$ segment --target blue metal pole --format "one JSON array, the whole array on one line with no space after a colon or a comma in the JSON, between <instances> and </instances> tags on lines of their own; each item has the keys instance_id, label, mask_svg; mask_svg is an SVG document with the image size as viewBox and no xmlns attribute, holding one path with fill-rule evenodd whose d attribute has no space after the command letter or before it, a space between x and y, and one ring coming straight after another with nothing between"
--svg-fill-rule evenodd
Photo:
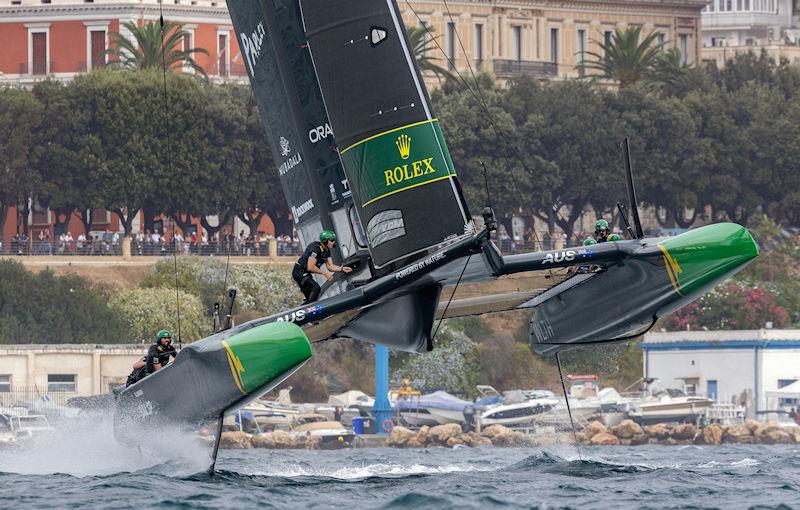
<instances>
[{"instance_id":1,"label":"blue metal pole","mask_svg":"<svg viewBox=\"0 0 800 510\"><path fill-rule=\"evenodd\" d=\"M387 347L380 345L375 345L375 403L371 411L376 423L375 430L377 434L385 435L391 432L393 412L388 399L389 383L389 351Z\"/></svg>"}]
</instances>

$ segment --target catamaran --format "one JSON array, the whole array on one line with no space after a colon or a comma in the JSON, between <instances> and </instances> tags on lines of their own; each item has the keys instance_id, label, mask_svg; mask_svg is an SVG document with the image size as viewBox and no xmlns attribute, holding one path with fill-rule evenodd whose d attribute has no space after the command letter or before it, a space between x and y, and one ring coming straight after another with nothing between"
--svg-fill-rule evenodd
<instances>
[{"instance_id":1,"label":"catamaran","mask_svg":"<svg viewBox=\"0 0 800 510\"><path fill-rule=\"evenodd\" d=\"M459 284L486 281L506 275L576 266L592 266L592 271L578 271L539 294L488 295L448 314L478 314L517 309L531 310L530 344L535 353L550 354L581 345L628 340L650 329L656 320L688 303L739 270L759 253L747 229L732 223L713 224L670 238L645 238L635 213L632 239L584 247L502 256L490 238L497 225L490 207L482 211L484 227L476 228L461 190L456 170L412 52L395 0L237 0L228 7L286 198L304 246L324 230L335 230L339 243L333 259L354 269L323 286L321 300L235 326L182 348L175 362L120 392L117 398L117 430L124 431L127 421L160 420L183 423L219 420L271 390L312 357L311 342L331 338L352 338L414 353L432 350L432 329L443 289L450 291ZM631 178L628 196L633 213L637 209Z\"/></svg>"}]
</instances>

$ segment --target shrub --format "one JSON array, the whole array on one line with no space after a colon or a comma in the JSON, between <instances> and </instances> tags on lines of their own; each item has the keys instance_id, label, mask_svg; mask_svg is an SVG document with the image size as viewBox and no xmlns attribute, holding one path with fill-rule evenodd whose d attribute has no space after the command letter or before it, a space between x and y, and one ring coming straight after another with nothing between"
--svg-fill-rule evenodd
<instances>
[{"instance_id":1,"label":"shrub","mask_svg":"<svg viewBox=\"0 0 800 510\"><path fill-rule=\"evenodd\" d=\"M122 291L111 299L110 306L119 317L123 318L127 327L125 340L129 342L150 342L160 329L169 329L173 334L177 344L178 326L175 289L166 288L149 288L145 289L133 289ZM180 307L180 326L181 340L186 343L211 335L212 326L210 317L206 315L199 299L195 296L179 290L177 297Z\"/></svg>"},{"instance_id":2,"label":"shrub","mask_svg":"<svg viewBox=\"0 0 800 510\"><path fill-rule=\"evenodd\" d=\"M107 305L101 294L94 291L84 279L74 274L59 276L48 270L35 274L28 272L19 261L0 260L0 343L117 343L123 341L124 323Z\"/></svg>"}]
</instances>

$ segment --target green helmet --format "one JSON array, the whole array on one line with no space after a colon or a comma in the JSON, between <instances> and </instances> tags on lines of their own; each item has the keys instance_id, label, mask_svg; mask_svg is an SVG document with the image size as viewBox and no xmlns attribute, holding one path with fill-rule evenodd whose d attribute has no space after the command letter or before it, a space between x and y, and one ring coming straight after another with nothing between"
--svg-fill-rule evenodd
<instances>
[{"instance_id":1,"label":"green helmet","mask_svg":"<svg viewBox=\"0 0 800 510\"><path fill-rule=\"evenodd\" d=\"M623 238L618 234L613 233L609 235L607 240L610 242L623 240Z\"/></svg>"},{"instance_id":2,"label":"green helmet","mask_svg":"<svg viewBox=\"0 0 800 510\"><path fill-rule=\"evenodd\" d=\"M331 240L335 241L336 239L336 235L333 231L329 230L325 230L320 233L319 240L322 242L326 242Z\"/></svg>"},{"instance_id":3,"label":"green helmet","mask_svg":"<svg viewBox=\"0 0 800 510\"><path fill-rule=\"evenodd\" d=\"M593 245L597 244L597 241L593 238L588 238L584 240L583 245L586 246Z\"/></svg>"},{"instance_id":4,"label":"green helmet","mask_svg":"<svg viewBox=\"0 0 800 510\"><path fill-rule=\"evenodd\" d=\"M604 219L600 219L596 221L595 226L595 230L610 230L608 222Z\"/></svg>"},{"instance_id":5,"label":"green helmet","mask_svg":"<svg viewBox=\"0 0 800 510\"><path fill-rule=\"evenodd\" d=\"M170 338L171 340L172 336L171 333L167 330L165 329L161 329L157 334L157 338L159 341L164 338Z\"/></svg>"}]
</instances>

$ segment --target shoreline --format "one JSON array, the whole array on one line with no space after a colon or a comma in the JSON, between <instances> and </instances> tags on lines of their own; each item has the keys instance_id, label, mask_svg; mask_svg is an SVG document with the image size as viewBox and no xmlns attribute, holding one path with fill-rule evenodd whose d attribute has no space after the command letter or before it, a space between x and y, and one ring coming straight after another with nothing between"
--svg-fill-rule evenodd
<instances>
[{"instance_id":1,"label":"shoreline","mask_svg":"<svg viewBox=\"0 0 800 510\"><path fill-rule=\"evenodd\" d=\"M480 433L472 431L464 432L459 424L448 424L431 427L425 426L416 431L400 426L395 426L390 434L384 436L373 434L356 435L348 445L343 440L324 443L320 437L292 434L281 430L258 434L250 434L241 431L223 432L220 449L246 449L255 448L278 449L314 449L391 447L400 448L453 447L457 446L538 447L575 442L571 431L563 432L526 434L501 425L490 425ZM759 422L750 420L741 424L725 426L714 423L701 427L690 424L658 424L642 427L631 420L626 420L610 429L598 421L593 421L583 430L575 433L578 443L584 445L633 446L653 444L662 445L781 444L800 444L800 426L781 426L776 422ZM209 443L212 438L208 436L203 439Z\"/></svg>"}]
</instances>

